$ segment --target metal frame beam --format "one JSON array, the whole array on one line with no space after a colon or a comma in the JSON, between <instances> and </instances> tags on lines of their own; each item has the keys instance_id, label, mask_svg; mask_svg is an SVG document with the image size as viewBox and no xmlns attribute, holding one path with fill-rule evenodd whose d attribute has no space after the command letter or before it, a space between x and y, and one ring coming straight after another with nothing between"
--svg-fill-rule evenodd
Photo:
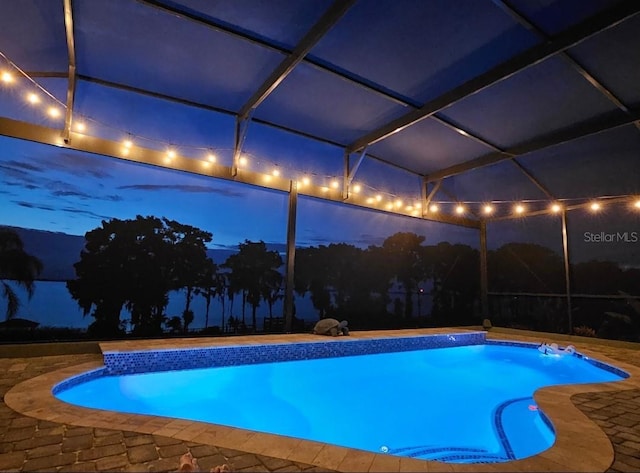
<instances>
[{"instance_id":1,"label":"metal frame beam","mask_svg":"<svg viewBox=\"0 0 640 473\"><path fill-rule=\"evenodd\" d=\"M62 135L65 142L69 142L71 129L73 118L73 113L75 97L76 83L77 74L76 73L76 61L75 44L73 20L73 15L72 0L63 0L64 10L64 18L66 38L68 53L68 82L65 119L64 128Z\"/></svg>"},{"instance_id":2,"label":"metal frame beam","mask_svg":"<svg viewBox=\"0 0 640 473\"><path fill-rule=\"evenodd\" d=\"M354 165L351 168L350 159L350 154L345 152L344 157L343 198L344 199L348 199L350 186L360 166L363 161L366 154L366 147L360 154L357 159Z\"/></svg>"},{"instance_id":3,"label":"metal frame beam","mask_svg":"<svg viewBox=\"0 0 640 473\"><path fill-rule=\"evenodd\" d=\"M571 335L573 330L571 295L570 270L570 262L568 244L567 217L567 211L563 210L561 214L561 229L562 235L563 255L565 279L565 288L567 308L568 324L568 334Z\"/></svg>"},{"instance_id":4,"label":"metal frame beam","mask_svg":"<svg viewBox=\"0 0 640 473\"><path fill-rule=\"evenodd\" d=\"M549 199L554 200L556 199L552 193L536 178L535 178L531 172L527 169L518 161L515 158L510 160L534 185L546 195Z\"/></svg>"},{"instance_id":5,"label":"metal frame beam","mask_svg":"<svg viewBox=\"0 0 640 473\"><path fill-rule=\"evenodd\" d=\"M251 120L251 116L253 113L252 109L250 114L247 118L243 119L236 117L236 120L234 134L234 150L232 164L232 175L236 177L238 169L241 152L247 135L248 129Z\"/></svg>"},{"instance_id":6,"label":"metal frame beam","mask_svg":"<svg viewBox=\"0 0 640 473\"><path fill-rule=\"evenodd\" d=\"M240 119L246 119L250 112L259 106L268 96L288 75L304 58L307 54L315 45L335 24L355 2L355 0L334 0L334 2L330 7L301 40L294 49L276 68L249 99L240 109L238 113Z\"/></svg>"},{"instance_id":7,"label":"metal frame beam","mask_svg":"<svg viewBox=\"0 0 640 473\"><path fill-rule=\"evenodd\" d=\"M488 293L488 262L487 235L486 220L482 219L480 223L480 294L481 312L483 319L489 318Z\"/></svg>"},{"instance_id":8,"label":"metal frame beam","mask_svg":"<svg viewBox=\"0 0 640 473\"><path fill-rule=\"evenodd\" d=\"M429 211L429 207L431 202L439 190L442 184L442 180L436 181L431 190L427 193L429 183L423 177L423 183L422 187L423 191L423 207L422 211L423 215Z\"/></svg>"},{"instance_id":9,"label":"metal frame beam","mask_svg":"<svg viewBox=\"0 0 640 473\"><path fill-rule=\"evenodd\" d=\"M621 110L625 112L629 111L628 107L609 89L605 86L572 57L566 50L558 54L564 60L582 76L588 82L617 107ZM513 18L520 24L546 42L552 39L541 29L535 25L521 13L507 0L492 0L494 4L504 11Z\"/></svg>"},{"instance_id":10,"label":"metal frame beam","mask_svg":"<svg viewBox=\"0 0 640 473\"><path fill-rule=\"evenodd\" d=\"M286 333L292 332L292 327L294 300L294 277L296 238L296 227L297 211L298 191L296 181L290 181L288 205L287 243L286 256L286 271L285 288L284 315L285 324L284 328Z\"/></svg>"},{"instance_id":11,"label":"metal frame beam","mask_svg":"<svg viewBox=\"0 0 640 473\"><path fill-rule=\"evenodd\" d=\"M598 117L579 124L532 140L528 142L517 145L502 152L491 153L432 173L427 176L427 180L430 182L453 176L468 171L495 164L502 161L557 145L631 124L640 119L640 110L632 110L628 115L617 112Z\"/></svg>"},{"instance_id":12,"label":"metal frame beam","mask_svg":"<svg viewBox=\"0 0 640 473\"><path fill-rule=\"evenodd\" d=\"M635 0L626 0L608 10L589 18L557 35L554 39L533 47L522 53L461 85L425 104L418 110L414 110L357 139L347 147L348 151L352 152L385 139L467 97L481 91L530 67L554 56L616 25L640 12L640 3Z\"/></svg>"}]
</instances>

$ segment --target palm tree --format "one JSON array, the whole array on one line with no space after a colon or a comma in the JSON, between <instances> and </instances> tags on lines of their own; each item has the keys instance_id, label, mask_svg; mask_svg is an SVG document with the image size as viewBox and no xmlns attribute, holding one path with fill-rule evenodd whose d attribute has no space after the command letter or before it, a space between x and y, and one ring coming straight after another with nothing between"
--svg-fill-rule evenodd
<instances>
[{"instance_id":1,"label":"palm tree","mask_svg":"<svg viewBox=\"0 0 640 473\"><path fill-rule=\"evenodd\" d=\"M8 228L0 228L0 281L2 285L4 296L7 300L6 320L12 319L17 314L20 304L19 298L12 287L9 281L25 288L30 299L35 289L34 281L41 272L43 267L42 262L36 257L24 251L23 247L23 243L20 237L15 231Z\"/></svg>"},{"instance_id":2,"label":"palm tree","mask_svg":"<svg viewBox=\"0 0 640 473\"><path fill-rule=\"evenodd\" d=\"M229 257L223 266L231 270L230 287L236 286L243 293L243 325L244 321L244 308L247 301L252 307L252 330L256 332L256 310L262 299L262 289L266 282L271 276L271 272L281 267L283 263L282 259L277 251L269 251L263 241L256 242L246 241L239 244L239 252Z\"/></svg>"}]
</instances>

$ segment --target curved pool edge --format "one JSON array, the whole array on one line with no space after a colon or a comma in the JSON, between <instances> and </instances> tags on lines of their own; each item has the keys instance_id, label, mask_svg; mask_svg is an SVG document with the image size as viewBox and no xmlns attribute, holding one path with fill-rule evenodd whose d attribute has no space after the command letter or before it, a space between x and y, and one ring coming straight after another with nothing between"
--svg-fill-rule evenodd
<instances>
[{"instance_id":1,"label":"curved pool edge","mask_svg":"<svg viewBox=\"0 0 640 473\"><path fill-rule=\"evenodd\" d=\"M534 397L539 406L552 422L556 431L556 441L551 448L532 457L505 463L483 464L447 464L404 457L397 457L285 437L212 424L136 414L124 414L78 407L60 401L52 393L52 387L69 378L102 367L99 361L81 364L51 372L26 380L10 389L5 396L7 406L26 416L73 425L123 430L164 436L295 461L338 471L502 471L605 471L613 464L614 455L613 446L605 433L573 404L571 397L576 394L591 392L616 391L640 388L640 368L592 352L587 348L581 348L581 352L622 369L630 374L629 378L615 382L546 387L535 392ZM295 335L288 339L289 343L300 341L303 337ZM386 332L386 336L394 336L394 332ZM428 334L421 330L418 335Z\"/></svg>"}]
</instances>

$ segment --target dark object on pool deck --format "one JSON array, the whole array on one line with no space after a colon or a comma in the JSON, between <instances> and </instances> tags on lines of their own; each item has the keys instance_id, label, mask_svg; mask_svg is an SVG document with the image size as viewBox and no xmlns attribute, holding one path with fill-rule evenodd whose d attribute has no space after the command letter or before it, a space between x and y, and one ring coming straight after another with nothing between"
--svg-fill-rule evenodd
<instances>
[{"instance_id":1,"label":"dark object on pool deck","mask_svg":"<svg viewBox=\"0 0 640 473\"><path fill-rule=\"evenodd\" d=\"M318 335L337 336L340 334L345 335L349 335L348 323L345 319L341 322L335 319L331 318L327 318L321 320L314 325L313 333Z\"/></svg>"}]
</instances>

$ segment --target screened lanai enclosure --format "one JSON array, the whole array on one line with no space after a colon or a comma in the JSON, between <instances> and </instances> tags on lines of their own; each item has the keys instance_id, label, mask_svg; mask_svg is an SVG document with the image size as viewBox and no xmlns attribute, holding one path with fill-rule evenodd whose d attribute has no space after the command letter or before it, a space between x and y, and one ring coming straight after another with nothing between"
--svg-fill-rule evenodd
<instances>
[{"instance_id":1,"label":"screened lanai enclosure","mask_svg":"<svg viewBox=\"0 0 640 473\"><path fill-rule=\"evenodd\" d=\"M148 215L178 220L211 232L218 250L236 250L239 241L266 241L282 255L280 295L269 318L283 318L282 330L290 331L303 306L295 289L296 258L305 248L344 243L365 249L399 232L422 235L421 244L433 247L441 269L409 283L396 273L395 292L412 292L406 300L392 295L387 306L412 304L411 315L428 323L435 306L462 296L452 281L471 277L473 297L464 319L438 318L440 324L492 321L493 325L637 340L640 335L640 5L636 0L66 0L0 0L0 181L1 225L47 233L49 240L22 233L27 249L46 261L43 279L63 281L76 277L72 268L82 248L64 236L82 236L106 221ZM338 253L345 266L353 265L350 280L367 280L348 252ZM265 296L259 306L273 308Z\"/></svg>"}]
</instances>

